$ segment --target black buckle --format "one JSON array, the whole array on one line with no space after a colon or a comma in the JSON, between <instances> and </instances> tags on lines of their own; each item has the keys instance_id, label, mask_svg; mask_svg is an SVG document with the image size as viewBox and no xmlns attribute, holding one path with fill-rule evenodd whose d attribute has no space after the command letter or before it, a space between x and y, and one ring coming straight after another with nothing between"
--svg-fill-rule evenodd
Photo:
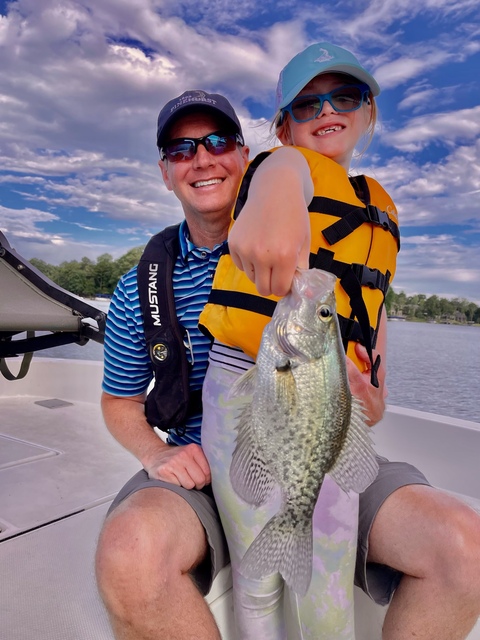
<instances>
[{"instance_id":1,"label":"black buckle","mask_svg":"<svg viewBox=\"0 0 480 640\"><path fill-rule=\"evenodd\" d=\"M388 230L390 229L390 219L387 213L383 211L374 205L368 204L366 207L366 213L368 220L372 223L382 227L383 229Z\"/></svg>"},{"instance_id":2,"label":"black buckle","mask_svg":"<svg viewBox=\"0 0 480 640\"><path fill-rule=\"evenodd\" d=\"M385 280L385 276L377 269L371 269L364 265L356 263L352 263L352 269L361 285L369 287L371 289L379 289L383 291Z\"/></svg>"}]
</instances>

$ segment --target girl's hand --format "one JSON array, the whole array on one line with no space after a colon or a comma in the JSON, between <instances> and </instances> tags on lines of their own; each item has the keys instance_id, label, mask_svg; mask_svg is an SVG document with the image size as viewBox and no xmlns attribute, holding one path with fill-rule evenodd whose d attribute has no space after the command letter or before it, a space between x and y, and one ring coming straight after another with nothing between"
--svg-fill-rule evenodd
<instances>
[{"instance_id":1,"label":"girl's hand","mask_svg":"<svg viewBox=\"0 0 480 640\"><path fill-rule=\"evenodd\" d=\"M386 373L382 360L377 373L378 375L379 387L377 388L372 385L370 381L371 368L366 348L357 343L355 347L355 351L358 358L368 366L362 373L350 358L346 357L347 365L347 371L349 379L351 393L362 401L367 418L367 424L371 427L382 419L386 405L385 400L388 394L385 377ZM376 356L376 352L374 352L374 359Z\"/></svg>"},{"instance_id":2,"label":"girl's hand","mask_svg":"<svg viewBox=\"0 0 480 640\"><path fill-rule=\"evenodd\" d=\"M308 165L305 159L297 150L290 148L281 148L270 155L257 169L252 179L247 201L229 233L228 239L230 254L235 265L246 273L261 295L267 296L272 294L280 297L286 295L290 290L296 267L308 268L310 244L310 223L306 202L310 201L313 191Z\"/></svg>"}]
</instances>

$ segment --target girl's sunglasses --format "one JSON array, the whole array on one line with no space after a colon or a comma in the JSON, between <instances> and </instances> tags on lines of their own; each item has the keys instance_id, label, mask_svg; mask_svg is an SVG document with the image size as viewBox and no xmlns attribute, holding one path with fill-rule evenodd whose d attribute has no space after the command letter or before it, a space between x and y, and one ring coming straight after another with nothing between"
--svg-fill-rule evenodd
<instances>
[{"instance_id":1,"label":"girl's sunglasses","mask_svg":"<svg viewBox=\"0 0 480 640\"><path fill-rule=\"evenodd\" d=\"M315 119L321 112L326 100L336 112L351 112L359 109L362 105L364 100L368 101L369 91L369 87L365 84L359 85L347 85L343 87L337 88L326 94L314 95L303 95L296 98L282 110L282 121L287 111L296 123L301 123Z\"/></svg>"},{"instance_id":2,"label":"girl's sunglasses","mask_svg":"<svg viewBox=\"0 0 480 640\"><path fill-rule=\"evenodd\" d=\"M239 133L233 134L226 134L218 131L199 138L182 138L174 139L165 144L160 150L160 157L162 161L166 159L170 162L174 163L193 159L197 152L199 145L202 144L209 153L216 156L221 155L234 150L237 144L244 146L244 141L242 137Z\"/></svg>"}]
</instances>

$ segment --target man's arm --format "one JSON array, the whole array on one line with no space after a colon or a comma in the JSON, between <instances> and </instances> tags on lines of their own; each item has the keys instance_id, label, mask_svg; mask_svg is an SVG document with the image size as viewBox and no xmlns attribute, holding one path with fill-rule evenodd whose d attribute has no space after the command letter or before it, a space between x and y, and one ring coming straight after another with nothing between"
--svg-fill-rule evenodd
<instances>
[{"instance_id":1,"label":"man's arm","mask_svg":"<svg viewBox=\"0 0 480 640\"><path fill-rule=\"evenodd\" d=\"M129 397L121 397L102 392L101 403L104 419L108 429L116 440L139 460L150 477L160 479L190 489L195 488L200 489L211 482L211 478L209 466L201 447L195 443L182 446L173 446L166 443L156 434L146 420L144 410L145 394Z\"/></svg>"}]
</instances>

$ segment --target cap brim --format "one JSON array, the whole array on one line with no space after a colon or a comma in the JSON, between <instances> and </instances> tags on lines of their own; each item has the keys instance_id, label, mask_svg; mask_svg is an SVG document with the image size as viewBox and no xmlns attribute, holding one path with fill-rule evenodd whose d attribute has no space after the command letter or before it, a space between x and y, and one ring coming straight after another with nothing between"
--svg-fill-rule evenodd
<instances>
[{"instance_id":1,"label":"cap brim","mask_svg":"<svg viewBox=\"0 0 480 640\"><path fill-rule=\"evenodd\" d=\"M318 70L313 71L311 75L306 77L304 76L300 82L291 89L278 106L278 109L282 109L292 102L292 101L309 82L319 75L322 75L326 73L343 73L357 79L361 82L367 84L371 91L373 96L377 96L380 92L380 88L373 76L364 70L356 66L347 63L343 64L334 64L330 67L325 67L322 71L318 72Z\"/></svg>"}]
</instances>

